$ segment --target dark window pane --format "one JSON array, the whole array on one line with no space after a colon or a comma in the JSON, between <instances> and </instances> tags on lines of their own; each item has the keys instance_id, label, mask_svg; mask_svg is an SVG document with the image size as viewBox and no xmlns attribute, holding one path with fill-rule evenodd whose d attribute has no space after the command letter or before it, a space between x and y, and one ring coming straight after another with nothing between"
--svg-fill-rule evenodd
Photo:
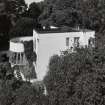
<instances>
[{"instance_id":1,"label":"dark window pane","mask_svg":"<svg viewBox=\"0 0 105 105\"><path fill-rule=\"evenodd\" d=\"M69 44L69 37L67 37L66 40L66 45L68 48Z\"/></svg>"}]
</instances>

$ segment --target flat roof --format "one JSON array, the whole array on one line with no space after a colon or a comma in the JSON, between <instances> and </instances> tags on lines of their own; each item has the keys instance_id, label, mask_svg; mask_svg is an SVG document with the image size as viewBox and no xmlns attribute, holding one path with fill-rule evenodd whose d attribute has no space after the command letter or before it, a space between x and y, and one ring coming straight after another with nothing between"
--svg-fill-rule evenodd
<instances>
[{"instance_id":1,"label":"flat roof","mask_svg":"<svg viewBox=\"0 0 105 105\"><path fill-rule=\"evenodd\" d=\"M71 28L63 29L66 27L62 28L64 27L60 28L49 29L37 30L38 33L41 34L54 33L60 33L73 32L87 32L92 31L94 30L85 29L81 29Z\"/></svg>"}]
</instances>

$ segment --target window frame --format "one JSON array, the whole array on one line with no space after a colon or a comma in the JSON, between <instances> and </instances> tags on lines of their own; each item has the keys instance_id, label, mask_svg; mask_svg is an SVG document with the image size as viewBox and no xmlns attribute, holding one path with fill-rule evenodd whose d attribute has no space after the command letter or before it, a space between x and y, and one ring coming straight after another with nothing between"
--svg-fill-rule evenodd
<instances>
[{"instance_id":1,"label":"window frame","mask_svg":"<svg viewBox=\"0 0 105 105\"><path fill-rule=\"evenodd\" d=\"M69 47L70 45L70 38L68 37L66 37L66 47Z\"/></svg>"}]
</instances>

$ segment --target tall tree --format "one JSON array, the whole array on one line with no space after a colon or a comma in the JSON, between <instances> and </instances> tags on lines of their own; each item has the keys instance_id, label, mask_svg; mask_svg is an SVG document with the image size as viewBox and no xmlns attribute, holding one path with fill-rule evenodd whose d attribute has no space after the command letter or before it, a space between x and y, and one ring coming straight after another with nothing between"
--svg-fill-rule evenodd
<instances>
[{"instance_id":1,"label":"tall tree","mask_svg":"<svg viewBox=\"0 0 105 105\"><path fill-rule=\"evenodd\" d=\"M41 29L41 25L39 23L38 18L42 12L42 10L41 10L43 7L43 3L36 3L34 2L30 4L27 12L28 12L27 18L28 17L34 19L36 26L35 28L37 29Z\"/></svg>"},{"instance_id":2,"label":"tall tree","mask_svg":"<svg viewBox=\"0 0 105 105\"><path fill-rule=\"evenodd\" d=\"M41 20L39 21L43 24L50 24L63 25L67 25L72 26L79 21L79 16L77 14L76 7L77 1L75 0L54 0L56 1L52 0L45 0L44 3L45 7L43 12L39 19ZM78 17L78 21L77 19Z\"/></svg>"},{"instance_id":3,"label":"tall tree","mask_svg":"<svg viewBox=\"0 0 105 105\"><path fill-rule=\"evenodd\" d=\"M36 5L38 4L34 2L30 4L29 7L28 11L29 15L29 17L36 19L38 18L41 13L41 11L38 5Z\"/></svg>"}]
</instances>

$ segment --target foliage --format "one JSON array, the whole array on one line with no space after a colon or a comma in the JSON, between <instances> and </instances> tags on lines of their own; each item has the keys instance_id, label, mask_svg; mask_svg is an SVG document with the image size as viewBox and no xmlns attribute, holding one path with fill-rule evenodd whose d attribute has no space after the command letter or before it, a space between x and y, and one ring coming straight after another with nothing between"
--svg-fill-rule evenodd
<instances>
[{"instance_id":1,"label":"foliage","mask_svg":"<svg viewBox=\"0 0 105 105\"><path fill-rule=\"evenodd\" d=\"M41 95L42 94L38 95L40 94L31 86L27 85L22 85L24 86L20 86L22 87L18 89L15 94L16 95L15 100L15 105L21 105L25 104L29 105L33 105L34 103L38 104L40 101L39 102ZM40 103L39 105L41 105Z\"/></svg>"},{"instance_id":2,"label":"foliage","mask_svg":"<svg viewBox=\"0 0 105 105\"><path fill-rule=\"evenodd\" d=\"M12 28L9 34L10 39L11 38L25 36L32 36L33 34L33 29L36 29L37 30L41 28L40 26L35 19L28 17L23 17L19 19L18 19L15 26Z\"/></svg>"},{"instance_id":3,"label":"foliage","mask_svg":"<svg viewBox=\"0 0 105 105\"><path fill-rule=\"evenodd\" d=\"M38 18L41 13L41 11L38 5L36 5L38 4L34 2L30 4L28 10L29 15L28 13L29 17L36 19Z\"/></svg>"},{"instance_id":4,"label":"foliage","mask_svg":"<svg viewBox=\"0 0 105 105\"><path fill-rule=\"evenodd\" d=\"M23 42L25 49L25 54L27 59L30 63L34 61L36 62L36 58L37 56L35 52L33 50L33 40L29 41L27 41Z\"/></svg>"},{"instance_id":5,"label":"foliage","mask_svg":"<svg viewBox=\"0 0 105 105\"><path fill-rule=\"evenodd\" d=\"M44 5L44 10L39 19L42 25L48 25L46 24L51 25L59 25L57 26L61 25L65 25L74 26L75 23L77 23L81 17L81 14L79 14L79 17L76 8L77 2L81 2L80 1L72 0L61 0L63 1L59 0L46 0L44 1L45 7ZM73 23L74 21L74 24Z\"/></svg>"},{"instance_id":6,"label":"foliage","mask_svg":"<svg viewBox=\"0 0 105 105\"><path fill-rule=\"evenodd\" d=\"M6 0L6 7L7 5L6 9L7 7L7 12L10 14L15 14L17 16L21 15L26 11L27 7L27 6L24 0Z\"/></svg>"},{"instance_id":7,"label":"foliage","mask_svg":"<svg viewBox=\"0 0 105 105\"><path fill-rule=\"evenodd\" d=\"M46 26L47 25L57 25L59 26L64 25L72 27L80 26L78 27L92 29L98 32L103 24L105 20L104 11L105 13L105 8L104 6L105 0L44 0L44 8L43 12L39 18L41 24Z\"/></svg>"},{"instance_id":8,"label":"foliage","mask_svg":"<svg viewBox=\"0 0 105 105\"><path fill-rule=\"evenodd\" d=\"M44 2L42 1L38 2L37 4L42 14L44 7Z\"/></svg>"},{"instance_id":9,"label":"foliage","mask_svg":"<svg viewBox=\"0 0 105 105\"><path fill-rule=\"evenodd\" d=\"M9 32L11 29L15 24L18 18L22 16L22 15L25 11L26 9L26 5L24 0L0 0L0 46L1 44L0 50L8 50L9 42L8 44L9 40Z\"/></svg>"},{"instance_id":10,"label":"foliage","mask_svg":"<svg viewBox=\"0 0 105 105\"><path fill-rule=\"evenodd\" d=\"M22 18L20 18L16 23L16 24L11 30L10 35L9 33L10 37L11 38L23 36L32 36L33 34L33 30L36 24L35 23L34 19L26 17Z\"/></svg>"},{"instance_id":11,"label":"foliage","mask_svg":"<svg viewBox=\"0 0 105 105\"><path fill-rule=\"evenodd\" d=\"M10 65L7 61L6 63L0 63L0 79L4 80L9 79L9 75L10 77L13 76L13 70L12 70Z\"/></svg>"},{"instance_id":12,"label":"foliage","mask_svg":"<svg viewBox=\"0 0 105 105\"><path fill-rule=\"evenodd\" d=\"M49 100L49 105L103 105L105 102L105 90L104 92L105 86L105 64L105 52L104 48L99 50L95 49L92 51L91 51L87 48L85 49L77 49L77 53L67 53L63 55L60 56L56 55L51 58L49 65L49 70L44 80L44 82L47 88Z\"/></svg>"},{"instance_id":13,"label":"foliage","mask_svg":"<svg viewBox=\"0 0 105 105\"><path fill-rule=\"evenodd\" d=\"M32 2L29 6L27 13L27 17L34 19L35 23L35 29L41 29L42 28L40 24L39 23L38 18L42 12L43 10L42 11L43 5L43 3L42 2L38 3Z\"/></svg>"},{"instance_id":14,"label":"foliage","mask_svg":"<svg viewBox=\"0 0 105 105\"><path fill-rule=\"evenodd\" d=\"M41 102L43 102L47 99L46 98L42 93L42 91L37 91L39 90L37 85L37 88L36 86L31 84L30 82L26 82L18 80L14 77L12 68L11 68L9 63L7 62L8 63L4 63L0 64L0 105L21 105L25 104L30 105L45 105L45 104Z\"/></svg>"},{"instance_id":15,"label":"foliage","mask_svg":"<svg viewBox=\"0 0 105 105\"><path fill-rule=\"evenodd\" d=\"M0 5L0 17L2 15L6 15L11 21L12 25L15 25L15 22L20 16L21 18L22 14L24 14L25 10L26 12L27 7L24 0L1 0L0 3L1 7Z\"/></svg>"}]
</instances>

